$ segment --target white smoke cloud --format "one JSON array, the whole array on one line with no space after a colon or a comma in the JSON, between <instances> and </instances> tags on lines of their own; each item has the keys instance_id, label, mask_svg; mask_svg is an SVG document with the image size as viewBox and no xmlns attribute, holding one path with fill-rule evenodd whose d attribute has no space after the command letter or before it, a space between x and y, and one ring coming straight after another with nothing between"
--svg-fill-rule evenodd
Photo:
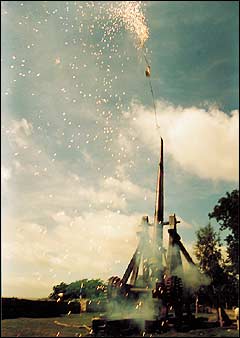
<instances>
[{"instance_id":1,"label":"white smoke cloud","mask_svg":"<svg viewBox=\"0 0 240 338\"><path fill-rule=\"evenodd\" d=\"M215 107L210 107L206 109L194 107L186 108L179 106L174 106L168 103L162 102L157 102L158 122L161 128L156 131L154 113L143 106L136 103L132 105L132 113L137 117L133 119L128 115L124 115L129 121L130 126L133 126L142 142L144 142L154 154L159 154L159 141L160 133L163 138L165 143L165 151L186 171L205 179L232 181L238 181L238 168L239 158L238 154L239 146L239 114L238 110L233 110L229 115Z\"/></svg>"}]
</instances>

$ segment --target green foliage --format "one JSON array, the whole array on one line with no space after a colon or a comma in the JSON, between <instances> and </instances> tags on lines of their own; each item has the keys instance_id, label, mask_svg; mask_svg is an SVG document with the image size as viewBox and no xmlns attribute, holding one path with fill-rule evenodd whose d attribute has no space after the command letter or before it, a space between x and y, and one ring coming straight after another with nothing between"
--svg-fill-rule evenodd
<instances>
[{"instance_id":1,"label":"green foliage","mask_svg":"<svg viewBox=\"0 0 240 338\"><path fill-rule=\"evenodd\" d=\"M59 285L53 286L53 293L50 294L49 298L56 299L60 298L59 297L58 294L61 293L65 294L64 293L66 292L68 285L66 283L62 282Z\"/></svg>"},{"instance_id":2,"label":"green foliage","mask_svg":"<svg viewBox=\"0 0 240 338\"><path fill-rule=\"evenodd\" d=\"M215 218L217 222L218 222L220 226L220 230L229 230L230 232L225 239L227 246L228 259L228 263L231 263L232 272L239 275L239 190L234 190L230 193L226 192L226 196L219 199L217 204L211 213L209 213L209 218Z\"/></svg>"},{"instance_id":3,"label":"green foliage","mask_svg":"<svg viewBox=\"0 0 240 338\"><path fill-rule=\"evenodd\" d=\"M197 237L197 241L194 250L195 255L199 263L199 266L202 272L206 273L210 277L213 284L218 284L224 281L225 277L224 274L224 270L222 266L223 262L221 252L221 244L219 234L215 232L210 223L208 225L199 229L196 233Z\"/></svg>"},{"instance_id":4,"label":"green foliage","mask_svg":"<svg viewBox=\"0 0 240 338\"><path fill-rule=\"evenodd\" d=\"M83 279L70 283L71 284L66 284L62 282L59 285L53 286L53 293L49 294L49 298L54 299L58 299L59 297L58 293L62 293L64 294L63 299L67 299L67 300L79 298L81 296L82 298L95 299L102 299L105 297L104 292L106 286L105 286L104 282L100 279L93 279L89 280L87 279Z\"/></svg>"},{"instance_id":5,"label":"green foliage","mask_svg":"<svg viewBox=\"0 0 240 338\"><path fill-rule=\"evenodd\" d=\"M211 305L218 306L217 304L222 304L225 306L225 302L234 304L234 299L231 299L231 295L233 294L232 285L228 275L224 268L224 262L222 258L221 250L221 246L219 234L213 228L210 223L208 225L199 229L196 234L197 236L197 241L195 247L195 255L199 263L199 266L202 272L209 276L211 280L211 284L201 288L201 292L203 296L204 302L210 302Z\"/></svg>"}]
</instances>

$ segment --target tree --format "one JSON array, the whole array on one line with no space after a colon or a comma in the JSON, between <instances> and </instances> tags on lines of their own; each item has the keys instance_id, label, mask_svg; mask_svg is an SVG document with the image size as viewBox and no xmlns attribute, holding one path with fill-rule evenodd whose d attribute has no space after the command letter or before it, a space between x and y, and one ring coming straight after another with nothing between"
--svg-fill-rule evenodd
<instances>
[{"instance_id":1,"label":"tree","mask_svg":"<svg viewBox=\"0 0 240 338\"><path fill-rule=\"evenodd\" d=\"M221 243L219 233L218 234L210 224L208 225L199 229L196 233L197 239L194 250L195 255L199 263L199 267L202 272L209 276L211 281L210 285L203 287L201 291L204 295L205 301L209 296L210 302L215 302L215 306L219 306L216 304L221 304L224 306L227 304L232 306L237 304L238 296L238 292L237 281L235 277L230 274L226 268L226 264L222 257L221 250Z\"/></svg>"},{"instance_id":2,"label":"tree","mask_svg":"<svg viewBox=\"0 0 240 338\"><path fill-rule=\"evenodd\" d=\"M220 198L217 204L214 208L212 212L208 215L210 219L215 218L220 225L220 230L229 230L229 233L225 239L227 245L228 263L231 263L232 272L235 274L239 274L239 190L233 190L231 193L227 192L225 197Z\"/></svg>"},{"instance_id":3,"label":"tree","mask_svg":"<svg viewBox=\"0 0 240 338\"><path fill-rule=\"evenodd\" d=\"M53 291L49 296L49 298L56 299L60 298L59 297L59 295L57 294L62 293L64 294L66 292L68 285L66 283L62 282L59 285L53 286Z\"/></svg>"},{"instance_id":4,"label":"tree","mask_svg":"<svg viewBox=\"0 0 240 338\"><path fill-rule=\"evenodd\" d=\"M221 245L219 234L215 232L213 228L210 223L208 225L199 229L196 233L197 237L197 241L195 245L194 252L197 259L199 263L200 270L209 276L213 285L216 285L222 282L225 278L224 274L224 270L222 266L222 262Z\"/></svg>"},{"instance_id":5,"label":"tree","mask_svg":"<svg viewBox=\"0 0 240 338\"><path fill-rule=\"evenodd\" d=\"M84 298L85 298L85 294L83 294L82 287L81 287L84 283L84 282L88 280L78 280L80 281L76 281L69 284L66 290L65 297L65 298L69 299L73 299L81 297L80 296L80 292L83 297Z\"/></svg>"},{"instance_id":6,"label":"tree","mask_svg":"<svg viewBox=\"0 0 240 338\"><path fill-rule=\"evenodd\" d=\"M53 293L49 294L49 298L55 299L59 298L58 294L63 292L63 299L67 299L68 300L78 298L81 296L82 298L95 299L100 299L104 298L104 294L105 286L104 282L100 279L93 279L89 280L87 279L83 279L70 283L71 284L60 283L59 285L53 286Z\"/></svg>"}]
</instances>

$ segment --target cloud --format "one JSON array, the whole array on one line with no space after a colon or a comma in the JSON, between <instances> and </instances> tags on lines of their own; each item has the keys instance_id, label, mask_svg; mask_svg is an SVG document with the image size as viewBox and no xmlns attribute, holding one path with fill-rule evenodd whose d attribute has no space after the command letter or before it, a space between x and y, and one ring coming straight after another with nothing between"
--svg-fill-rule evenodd
<instances>
[{"instance_id":1,"label":"cloud","mask_svg":"<svg viewBox=\"0 0 240 338\"><path fill-rule=\"evenodd\" d=\"M115 167L119 174L116 178L104 176L100 172L94 178L94 182L86 179L84 170L81 170L81 175L75 173L83 164L88 165L95 170L96 166L96 159L89 154L86 150L82 151L84 160L78 166L70 164L65 160L54 156L52 152L48 152L43 148L39 150L39 146L37 140L32 137L28 140L28 147L27 151L21 150L16 145L18 139L23 137L20 132L23 123L12 119L9 128L11 135L10 143L14 146L13 150L19 150L14 155L12 161L8 163L9 167L4 166L3 179L7 180L10 174L14 174L16 179L12 188L16 191L24 189L25 193L20 200L14 202L23 205L22 209L25 216L39 215L38 210L44 210L44 214L50 214L53 210L60 209L64 206L65 210L77 208L80 212L89 208L93 208L100 210L106 208L125 211L129 208L126 199L133 202L141 196L151 197L151 191L131 182L131 180L126 178L126 170L122 168L124 164L112 163L112 167ZM31 205L30 210L24 207L30 203ZM28 124L26 120L23 125L25 129ZM26 179L30 185L26 187Z\"/></svg>"},{"instance_id":2,"label":"cloud","mask_svg":"<svg viewBox=\"0 0 240 338\"><path fill-rule=\"evenodd\" d=\"M129 122L130 126L134 127L138 134L139 139L146 144L153 153L159 154L159 141L160 133L164 140L165 146L165 152L171 156L185 171L205 179L232 181L238 181L238 167L239 159L238 154L239 144L238 140L239 134L239 114L238 110L234 110L228 115L216 107L209 107L209 109L201 109L196 107L184 108L180 106L174 106L168 103L157 101L158 122L160 126L160 130L156 130L154 113L142 105L134 103L132 106L132 113L136 118L130 118L131 115L124 115Z\"/></svg>"},{"instance_id":3,"label":"cloud","mask_svg":"<svg viewBox=\"0 0 240 338\"><path fill-rule=\"evenodd\" d=\"M101 278L106 279L113 275L122 276L130 260L137 245L138 240L136 233L142 217L140 213L129 212L128 203L132 201L136 202L143 196L152 197L152 191L134 183L124 175L118 177L105 177L92 182L86 182L84 178L71 171L65 162L55 160L54 165L54 171L49 170L44 173L39 170L39 176L33 176L34 168L31 155L37 153L38 148L31 138L31 152L24 163L24 168L21 172L22 176L26 172L30 186L16 206L25 206L21 215L6 219L3 231L3 291L5 296L38 297L47 296L51 291L52 286L64 281L68 283L81 278ZM43 150L41 154L41 159L48 168L51 157ZM30 288L35 282L39 287ZM14 164L18 169L19 165L14 160ZM9 281L16 278L17 283ZM32 205L28 210L25 205ZM119 170L119 163L115 166ZM72 211L78 209L77 214Z\"/></svg>"},{"instance_id":4,"label":"cloud","mask_svg":"<svg viewBox=\"0 0 240 338\"><path fill-rule=\"evenodd\" d=\"M16 290L16 294L19 298L36 299L42 297L46 297L51 291L49 288L49 284L47 280L42 280L40 275L36 273L31 277L36 277L31 279L30 280L29 276L25 277L23 276L19 277L9 278L8 282L4 287L4 293L11 296L12 294L12 290Z\"/></svg>"},{"instance_id":5,"label":"cloud","mask_svg":"<svg viewBox=\"0 0 240 338\"><path fill-rule=\"evenodd\" d=\"M13 219L6 220L7 227L5 227L3 235L3 296L40 297L47 296L51 291L52 286L63 281L67 283L83 278L102 278L106 280L113 275L122 276L137 246L138 240L136 233L139 229L142 215L137 213L129 215L108 210L101 210L93 212L86 212L79 216L71 216L61 210L51 216L58 222L54 228L49 228L44 225L31 222L17 221ZM164 235L165 246L167 249L168 241L167 229L165 228ZM29 290L29 286L35 283L40 287L34 287ZM17 265L22 269L12 271ZM16 283L13 282L12 273L14 273Z\"/></svg>"},{"instance_id":6,"label":"cloud","mask_svg":"<svg viewBox=\"0 0 240 338\"><path fill-rule=\"evenodd\" d=\"M12 171L11 168L8 168L4 166L2 166L1 169L1 182L2 184L10 180L12 175Z\"/></svg>"},{"instance_id":7,"label":"cloud","mask_svg":"<svg viewBox=\"0 0 240 338\"><path fill-rule=\"evenodd\" d=\"M150 190L142 188L140 186L133 183L129 180L125 179L118 179L111 177L104 180L102 185L105 189L109 190L128 195L128 198L135 199L140 197L141 196L149 196L149 197L153 194Z\"/></svg>"},{"instance_id":8,"label":"cloud","mask_svg":"<svg viewBox=\"0 0 240 338\"><path fill-rule=\"evenodd\" d=\"M44 225L27 222L21 222L11 219L8 220L8 227L4 230L3 253L3 292L6 297L5 290L8 290L8 285L13 272L17 279L21 278L43 282L48 281L48 292L45 296L50 292L53 285L62 281L69 282L83 278L95 278L99 277L105 279L116 273L121 275L126 267L134 251L137 244L137 238L136 233L137 227L141 220L141 214L126 215L106 210L94 212L87 212L80 216L72 217L61 211L52 216L58 220L58 224L53 229L49 229ZM24 294L23 286L16 283L14 287L10 291L16 295L35 297L37 291L33 288L31 296L26 287ZM20 266L21 270L16 269L12 272L13 266Z\"/></svg>"},{"instance_id":9,"label":"cloud","mask_svg":"<svg viewBox=\"0 0 240 338\"><path fill-rule=\"evenodd\" d=\"M9 134L9 138L12 143L16 145L20 148L26 147L28 145L29 139L33 132L33 127L31 123L29 122L24 118L20 119L22 120L12 120L11 123L8 134Z\"/></svg>"}]
</instances>

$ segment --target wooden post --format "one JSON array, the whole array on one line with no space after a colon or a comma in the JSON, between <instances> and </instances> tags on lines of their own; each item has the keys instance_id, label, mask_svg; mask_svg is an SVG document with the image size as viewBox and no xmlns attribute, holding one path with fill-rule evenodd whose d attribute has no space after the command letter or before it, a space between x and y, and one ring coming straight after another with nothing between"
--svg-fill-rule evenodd
<instances>
[{"instance_id":1,"label":"wooden post","mask_svg":"<svg viewBox=\"0 0 240 338\"><path fill-rule=\"evenodd\" d=\"M157 259L161 269L162 269L161 255L159 251L159 247L162 248L163 232L163 227L162 223L164 218L164 196L163 181L164 177L163 158L163 139L161 138L160 160L159 163L157 180L156 191L155 209L154 218L154 227L153 242L155 254L155 256ZM158 277L160 276L155 276Z\"/></svg>"},{"instance_id":2,"label":"wooden post","mask_svg":"<svg viewBox=\"0 0 240 338\"><path fill-rule=\"evenodd\" d=\"M199 301L198 296L196 296L195 307L195 315L198 315L198 309Z\"/></svg>"},{"instance_id":3,"label":"wooden post","mask_svg":"<svg viewBox=\"0 0 240 338\"><path fill-rule=\"evenodd\" d=\"M220 327L223 327L223 323L222 314L221 307L219 307L217 308L219 323Z\"/></svg>"}]
</instances>

